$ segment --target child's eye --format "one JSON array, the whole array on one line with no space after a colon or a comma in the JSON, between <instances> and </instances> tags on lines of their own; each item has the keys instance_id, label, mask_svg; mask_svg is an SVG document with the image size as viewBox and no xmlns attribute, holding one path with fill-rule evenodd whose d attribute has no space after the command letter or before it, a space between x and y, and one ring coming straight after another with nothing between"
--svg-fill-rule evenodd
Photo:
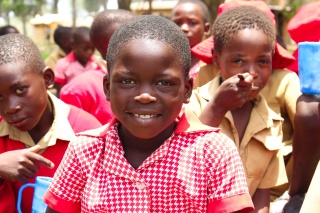
<instances>
[{"instance_id":1,"label":"child's eye","mask_svg":"<svg viewBox=\"0 0 320 213\"><path fill-rule=\"evenodd\" d=\"M125 79L121 80L121 83L124 84L135 84L135 82L133 80L129 79Z\"/></svg>"},{"instance_id":2,"label":"child's eye","mask_svg":"<svg viewBox=\"0 0 320 213\"><path fill-rule=\"evenodd\" d=\"M238 64L244 63L243 62L243 60L241 59L233 59L232 62Z\"/></svg>"},{"instance_id":3,"label":"child's eye","mask_svg":"<svg viewBox=\"0 0 320 213\"><path fill-rule=\"evenodd\" d=\"M157 85L164 86L169 86L172 84L167 81L163 81L165 80L158 82Z\"/></svg>"},{"instance_id":4,"label":"child's eye","mask_svg":"<svg viewBox=\"0 0 320 213\"><path fill-rule=\"evenodd\" d=\"M26 91L27 87L20 87L16 89L16 94L20 95L21 94Z\"/></svg>"},{"instance_id":5,"label":"child's eye","mask_svg":"<svg viewBox=\"0 0 320 213\"><path fill-rule=\"evenodd\" d=\"M270 64L270 60L262 59L264 60L259 60L259 63L262 64Z\"/></svg>"},{"instance_id":6,"label":"child's eye","mask_svg":"<svg viewBox=\"0 0 320 213\"><path fill-rule=\"evenodd\" d=\"M0 94L0 101L4 99L3 98Z\"/></svg>"},{"instance_id":7,"label":"child's eye","mask_svg":"<svg viewBox=\"0 0 320 213\"><path fill-rule=\"evenodd\" d=\"M196 26L197 24L197 22L195 21L191 21L190 23L189 21L189 26Z\"/></svg>"},{"instance_id":8,"label":"child's eye","mask_svg":"<svg viewBox=\"0 0 320 213\"><path fill-rule=\"evenodd\" d=\"M175 24L180 27L182 24L180 21L174 21Z\"/></svg>"}]
</instances>

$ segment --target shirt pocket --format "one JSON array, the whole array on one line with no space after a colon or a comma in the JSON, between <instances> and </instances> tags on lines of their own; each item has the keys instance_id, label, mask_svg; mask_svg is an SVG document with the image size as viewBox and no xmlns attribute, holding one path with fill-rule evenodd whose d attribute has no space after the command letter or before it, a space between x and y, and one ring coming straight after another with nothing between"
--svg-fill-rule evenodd
<instances>
[{"instance_id":1,"label":"shirt pocket","mask_svg":"<svg viewBox=\"0 0 320 213\"><path fill-rule=\"evenodd\" d=\"M253 195L255 191L258 187L264 176L274 155L274 151L268 149L260 142L254 139L253 138L247 146L246 145L245 151L242 155L242 158L245 169L246 172L248 185L251 197Z\"/></svg>"}]
</instances>

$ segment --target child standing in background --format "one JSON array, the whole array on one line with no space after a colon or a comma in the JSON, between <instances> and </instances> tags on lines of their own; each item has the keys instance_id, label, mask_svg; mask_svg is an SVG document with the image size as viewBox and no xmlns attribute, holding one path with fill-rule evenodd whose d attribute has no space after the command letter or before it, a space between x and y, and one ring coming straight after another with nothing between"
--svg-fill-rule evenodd
<instances>
[{"instance_id":1,"label":"child standing in background","mask_svg":"<svg viewBox=\"0 0 320 213\"><path fill-rule=\"evenodd\" d=\"M72 35L72 47L73 51L72 51L65 57L59 60L56 65L55 74L55 80L58 97L60 92L61 87L69 82L76 76L89 70L105 70L101 67L94 61L99 59L93 54L95 49L90 39L89 32L89 27L78 27L73 30Z\"/></svg>"},{"instance_id":2,"label":"child standing in background","mask_svg":"<svg viewBox=\"0 0 320 213\"><path fill-rule=\"evenodd\" d=\"M47 88L52 88L54 81L54 73L50 68L46 67L36 46L30 39L23 35L19 34L12 34L8 35L0 36L0 123L0 208L1 212L16 212L16 205L18 192L23 183L34 183L36 176L45 176L52 177L57 167L60 163L70 140L74 137L75 133L101 126L101 124L90 114L78 108L66 104L47 91ZM29 187L25 189L22 201L22 212L31 212L33 194L33 190Z\"/></svg>"},{"instance_id":3,"label":"child standing in background","mask_svg":"<svg viewBox=\"0 0 320 213\"><path fill-rule=\"evenodd\" d=\"M70 146L65 157L44 197L45 201L48 205L47 213L60 212L181 212L189 213L202 212L247 212L252 210L252 202L248 192L242 165L234 143L217 129L203 125L191 112L181 113L183 103L188 103L192 88L192 79L188 77L190 66L190 49L187 38L174 23L161 16L142 15L131 19L120 26L112 36L108 47L107 60L109 75L104 78L104 89L116 118L102 128L86 132L77 136Z\"/></svg>"},{"instance_id":4,"label":"child standing in background","mask_svg":"<svg viewBox=\"0 0 320 213\"><path fill-rule=\"evenodd\" d=\"M67 27L59 26L55 31L53 36L54 38L54 42L55 42L57 46L56 47L53 51L45 60L45 64L55 71L56 64L59 59L63 58L67 55L72 51L72 38L71 40L72 34L72 29L71 27Z\"/></svg>"},{"instance_id":5,"label":"child standing in background","mask_svg":"<svg viewBox=\"0 0 320 213\"><path fill-rule=\"evenodd\" d=\"M179 26L181 30L185 33L189 41L190 49L196 45L201 42L204 38L208 37L210 33L210 17L208 9L206 5L202 1L198 0L180 0L173 9L171 16L171 20ZM197 74L200 68L206 64L201 61L193 54L191 56L191 68L189 73L190 77L196 79Z\"/></svg>"},{"instance_id":6,"label":"child standing in background","mask_svg":"<svg viewBox=\"0 0 320 213\"><path fill-rule=\"evenodd\" d=\"M222 74L193 92L189 105L204 124L215 127L220 127L222 131L233 140L239 151L246 172L249 189L255 208L255 212L268 213L270 198L270 188L287 182L287 178L282 155L280 150L282 146L282 134L281 127L283 119L270 109L260 92L266 85L271 74L272 57L275 46L275 29L270 19L260 10L250 6L240 6L221 13L216 20L213 26L214 47L213 54L213 61Z\"/></svg>"}]
</instances>

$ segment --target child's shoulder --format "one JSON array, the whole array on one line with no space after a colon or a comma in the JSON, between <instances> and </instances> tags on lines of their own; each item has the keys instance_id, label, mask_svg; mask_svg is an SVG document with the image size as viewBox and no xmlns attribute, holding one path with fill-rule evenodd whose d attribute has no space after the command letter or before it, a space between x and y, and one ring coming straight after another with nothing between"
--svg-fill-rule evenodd
<instances>
[{"instance_id":1,"label":"child's shoulder","mask_svg":"<svg viewBox=\"0 0 320 213\"><path fill-rule=\"evenodd\" d=\"M206 125L202 123L201 122L194 112L187 107L185 108L184 109L184 113L182 117L181 117L178 125L175 131L176 135L177 134L185 135L180 137L193 138L195 138L196 141L200 141L206 143L211 143L215 144L220 143L220 142L225 143L225 141L229 141L229 138L223 133L222 133L220 128L213 127Z\"/></svg>"},{"instance_id":2,"label":"child's shoulder","mask_svg":"<svg viewBox=\"0 0 320 213\"><path fill-rule=\"evenodd\" d=\"M89 113L75 106L68 104L70 107L70 109L68 117L69 122L75 133L80 132L82 132L90 129L94 129L100 127L101 127L101 123L92 115Z\"/></svg>"}]
</instances>

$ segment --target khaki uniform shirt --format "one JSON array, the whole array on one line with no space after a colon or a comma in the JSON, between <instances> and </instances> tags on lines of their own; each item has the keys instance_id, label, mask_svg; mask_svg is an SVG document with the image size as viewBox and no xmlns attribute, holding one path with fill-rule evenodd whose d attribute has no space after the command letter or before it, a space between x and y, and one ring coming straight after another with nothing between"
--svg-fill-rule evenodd
<instances>
[{"instance_id":1,"label":"khaki uniform shirt","mask_svg":"<svg viewBox=\"0 0 320 213\"><path fill-rule=\"evenodd\" d=\"M283 119L271 110L268 106L263 96L259 95L256 99L246 131L242 141L239 141L239 137L230 111L227 112L222 122L219 126L226 135L234 141L239 151L245 169L250 194L252 197L257 188L271 188L275 186L281 185L287 182L287 177L284 162L281 151L282 146L282 132L281 127ZM219 76L205 85L193 91L193 93L189 103L186 107L190 108L198 117L219 86Z\"/></svg>"}]
</instances>

